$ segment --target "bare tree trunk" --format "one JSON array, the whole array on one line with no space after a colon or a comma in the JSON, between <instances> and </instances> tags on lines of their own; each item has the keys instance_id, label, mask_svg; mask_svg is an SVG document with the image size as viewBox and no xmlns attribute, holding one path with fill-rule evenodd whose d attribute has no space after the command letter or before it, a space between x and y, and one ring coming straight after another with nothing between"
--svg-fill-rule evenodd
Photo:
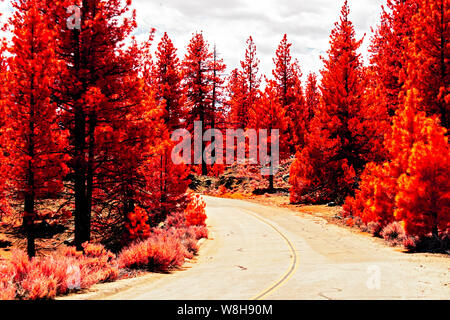
<instances>
[{"instance_id":1,"label":"bare tree trunk","mask_svg":"<svg viewBox=\"0 0 450 320\"><path fill-rule=\"evenodd\" d=\"M27 239L27 253L29 258L33 258L36 254L35 243L35 236L34 213L34 196L31 192L25 196L25 204L24 208L25 210L24 219L24 223Z\"/></svg>"}]
</instances>

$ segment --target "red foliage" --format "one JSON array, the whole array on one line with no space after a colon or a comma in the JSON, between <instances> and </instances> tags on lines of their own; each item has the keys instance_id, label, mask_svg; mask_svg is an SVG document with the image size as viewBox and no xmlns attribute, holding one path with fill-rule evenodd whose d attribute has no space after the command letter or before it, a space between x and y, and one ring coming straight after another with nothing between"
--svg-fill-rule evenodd
<instances>
[{"instance_id":1,"label":"red foliage","mask_svg":"<svg viewBox=\"0 0 450 320\"><path fill-rule=\"evenodd\" d=\"M382 8L381 20L380 24L376 30L369 49L371 54L368 75L370 78L367 94L372 96L371 103L377 105L381 108L385 108L390 116L393 117L401 102L400 96L404 83L405 67L407 66L406 57L409 50L408 48L412 35L412 29L411 20L413 15L416 10L416 4L417 0L388 0L386 8Z\"/></svg>"},{"instance_id":2,"label":"red foliage","mask_svg":"<svg viewBox=\"0 0 450 320\"><path fill-rule=\"evenodd\" d=\"M241 128L243 129L248 127L249 113L255 106L258 102L259 96L259 89L261 81L261 77L259 74L259 65L260 61L256 55L256 47L252 37L249 37L246 43L247 47L244 61L241 61L241 70L237 69L233 70L230 77L228 85L228 90L230 98L228 102L231 110L230 111L231 122L235 128Z\"/></svg>"},{"instance_id":3,"label":"red foliage","mask_svg":"<svg viewBox=\"0 0 450 320\"><path fill-rule=\"evenodd\" d=\"M423 237L432 233L436 238L443 237L449 228L450 185L449 156L450 152L445 128L439 125L439 121L435 118L427 118L423 112L417 111L417 90L410 90L403 110L398 112L393 121L392 132L387 138L385 143L391 160L381 165L369 164L361 177L360 190L357 191L355 199L348 198L344 209L347 213L362 217L364 222L373 221L385 226L395 220L404 222L407 235Z\"/></svg>"},{"instance_id":4,"label":"red foliage","mask_svg":"<svg viewBox=\"0 0 450 320\"><path fill-rule=\"evenodd\" d=\"M55 54L55 30L48 28L47 16L40 11L44 5L44 1L34 0L13 0L14 14L10 21L13 33L12 44L8 49L10 56L8 60L7 89L8 94L2 97L6 106L1 115L3 124L0 144L8 154L6 162L10 168L9 173L10 184L8 197L22 200L24 204L23 218L28 240L28 255L35 256L33 224L38 220L52 218L52 213L48 210L44 212L37 207L38 200L54 197L62 190L64 177L68 170L66 164L68 158L64 153L67 143L67 133L60 128L57 106L52 100L53 89L56 81L56 75L62 67Z\"/></svg>"},{"instance_id":5,"label":"red foliage","mask_svg":"<svg viewBox=\"0 0 450 320\"><path fill-rule=\"evenodd\" d=\"M165 271L172 267L177 267L182 265L185 258L189 258L192 256L183 244L180 238L174 235L173 231L159 230L155 232L145 241L133 244L121 252L118 257L118 263L120 268L140 269L146 269L154 271Z\"/></svg>"},{"instance_id":6,"label":"red foliage","mask_svg":"<svg viewBox=\"0 0 450 320\"><path fill-rule=\"evenodd\" d=\"M286 124L284 130L280 133L287 138L282 145L289 149L292 154L296 152L296 148L303 147L306 124L305 109L303 91L301 84L301 79L302 75L298 61L292 61L291 52L291 48L292 44L287 41L287 35L285 34L276 51L276 58L273 59L276 68L272 72L275 82L271 85L275 88L277 96L286 116ZM257 127L261 129L266 127Z\"/></svg>"},{"instance_id":7,"label":"red foliage","mask_svg":"<svg viewBox=\"0 0 450 320\"><path fill-rule=\"evenodd\" d=\"M447 130L439 125L437 120L433 118L426 118L420 111L416 116L415 123L425 139L416 140L412 148L403 172L398 179L398 192L395 199L396 209L394 213L396 219L405 221L405 229L408 235L426 236L431 233L438 238L440 233L444 234L450 227L450 148L448 142Z\"/></svg>"},{"instance_id":8,"label":"red foliage","mask_svg":"<svg viewBox=\"0 0 450 320\"><path fill-rule=\"evenodd\" d=\"M206 226L205 222L207 218L205 211L206 204L202 198L198 195L190 195L190 201L188 204L184 213L186 221L186 226Z\"/></svg>"},{"instance_id":9,"label":"red foliage","mask_svg":"<svg viewBox=\"0 0 450 320\"><path fill-rule=\"evenodd\" d=\"M183 89L181 85L182 76L181 71L181 65L176 53L176 49L167 34L165 32L156 50L156 62L153 73L157 94L156 92L156 97L164 106L164 112L163 119L169 130L177 129L180 125L180 120L184 118L184 98Z\"/></svg>"},{"instance_id":10,"label":"red foliage","mask_svg":"<svg viewBox=\"0 0 450 320\"><path fill-rule=\"evenodd\" d=\"M0 295L8 299L18 298L32 300L53 299L58 295L65 294L72 290L88 288L96 283L115 280L119 274L119 270L115 261L115 256L101 245L89 244L84 244L84 253L75 251L75 248L67 248L57 251L49 256L35 257L30 260L24 251L14 251L11 260L5 263L0 264Z\"/></svg>"},{"instance_id":11,"label":"red foliage","mask_svg":"<svg viewBox=\"0 0 450 320\"><path fill-rule=\"evenodd\" d=\"M14 280L15 272L13 265L11 263L0 261L0 300L14 300L16 296L16 288L14 284Z\"/></svg>"},{"instance_id":12,"label":"red foliage","mask_svg":"<svg viewBox=\"0 0 450 320\"><path fill-rule=\"evenodd\" d=\"M291 168L290 181L292 185L291 192L291 202L322 202L333 200L341 202L353 191L356 176L363 168L366 162L365 155L371 154L372 150L367 150L366 146L372 144L371 137L364 134L364 127L373 126L373 118L365 118L362 98L363 90L363 70L359 55L357 51L361 42L356 40L354 28L349 19L349 10L347 1L342 9L342 15L331 35L331 47L328 53L328 59L324 60L325 67L322 71L322 91L323 101L310 125L310 132L306 140L306 146L297 154L297 158Z\"/></svg>"},{"instance_id":13,"label":"red foliage","mask_svg":"<svg viewBox=\"0 0 450 320\"><path fill-rule=\"evenodd\" d=\"M147 239L151 231L149 223L149 216L147 212L143 209L137 206L134 211L128 214L128 219L125 225L126 231L126 235L127 241L142 240Z\"/></svg>"},{"instance_id":14,"label":"red foliage","mask_svg":"<svg viewBox=\"0 0 450 320\"><path fill-rule=\"evenodd\" d=\"M304 120L306 125L305 130L309 130L310 127L310 123L313 118L319 107L321 97L317 81L317 75L314 73L309 73L307 79L305 93L305 99Z\"/></svg>"},{"instance_id":15,"label":"red foliage","mask_svg":"<svg viewBox=\"0 0 450 320\"><path fill-rule=\"evenodd\" d=\"M396 193L396 179L391 176L391 167L387 163L379 165L370 162L361 176L361 182L354 198L348 197L343 207L344 212L350 215L362 217L363 222L367 224L371 222L376 223L380 226L384 226L390 223L394 220L393 211L394 202Z\"/></svg>"},{"instance_id":16,"label":"red foliage","mask_svg":"<svg viewBox=\"0 0 450 320\"><path fill-rule=\"evenodd\" d=\"M405 82L408 89L414 88L417 89L418 98L421 102L417 104L417 109L425 112L427 116L438 115L443 126L448 129L450 124L450 98L449 87L450 75L448 71L448 67L450 58L450 53L448 49L448 40L450 37L448 0L415 0L418 9L409 22L410 27L413 31L412 42L406 51L407 55L407 69Z\"/></svg>"}]
</instances>

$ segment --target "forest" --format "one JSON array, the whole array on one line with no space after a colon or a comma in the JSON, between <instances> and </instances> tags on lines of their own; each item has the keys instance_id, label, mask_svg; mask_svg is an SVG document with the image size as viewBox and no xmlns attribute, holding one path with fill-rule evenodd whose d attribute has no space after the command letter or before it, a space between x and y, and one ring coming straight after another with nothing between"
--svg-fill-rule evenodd
<instances>
[{"instance_id":1,"label":"forest","mask_svg":"<svg viewBox=\"0 0 450 320\"><path fill-rule=\"evenodd\" d=\"M147 42L138 42L134 34L137 24L131 0L11 0L14 11L9 20L2 19L2 29L6 34L0 46L0 230L22 237L24 246L14 250L9 259L0 260L0 299L48 299L101 282L132 276L136 270L167 270L180 265L197 253L199 239L208 237L205 204L200 196L193 192L191 182L201 176L218 177L231 166L222 163L174 164L171 151L178 142L170 138L178 128L193 132L195 122L201 123L201 130L254 129L279 130L279 158L287 167L290 204L334 204L342 206L342 215L348 220L364 224L374 235L386 232L405 232L404 246L413 248L425 240L439 246L448 245L450 238L450 151L448 140L450 90L449 77L449 0L387 0L370 41L368 65L364 63L360 51L363 39L357 39L348 3L344 0L339 19L330 34L329 45L320 72L303 75L300 61L293 57L288 35L280 35L281 41L274 55L272 74L261 74L257 46L249 35L240 66L226 66L215 45L211 45L201 32L193 33L184 56L180 56L168 33L155 40L155 29L149 32ZM39 239L50 239L62 233L71 234L64 246L56 246L50 253L39 251ZM261 177L267 193L277 188L277 178L270 175ZM254 163L238 163L239 170L258 172ZM201 142L202 154L213 142Z\"/></svg>"}]
</instances>

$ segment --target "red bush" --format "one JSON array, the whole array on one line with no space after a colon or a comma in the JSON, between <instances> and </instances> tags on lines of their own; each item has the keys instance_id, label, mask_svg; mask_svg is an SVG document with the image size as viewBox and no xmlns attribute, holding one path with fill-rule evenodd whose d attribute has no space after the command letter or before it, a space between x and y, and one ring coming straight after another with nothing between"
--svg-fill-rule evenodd
<instances>
[{"instance_id":1,"label":"red bush","mask_svg":"<svg viewBox=\"0 0 450 320\"><path fill-rule=\"evenodd\" d=\"M205 211L206 204L202 198L198 195L190 195L190 201L187 206L185 210L186 224L188 226L205 226L206 224L205 222L207 218Z\"/></svg>"},{"instance_id":2,"label":"red bush","mask_svg":"<svg viewBox=\"0 0 450 320\"><path fill-rule=\"evenodd\" d=\"M199 240L203 238L207 239L208 237L208 230L206 226L192 226L190 228L194 234L196 239Z\"/></svg>"},{"instance_id":3,"label":"red bush","mask_svg":"<svg viewBox=\"0 0 450 320\"><path fill-rule=\"evenodd\" d=\"M150 226L148 222L149 220L149 216L147 212L143 209L137 206L133 212L129 213L127 223L125 224L126 230L126 241L142 240L146 239L150 234Z\"/></svg>"},{"instance_id":4,"label":"red bush","mask_svg":"<svg viewBox=\"0 0 450 320\"><path fill-rule=\"evenodd\" d=\"M113 281L119 277L119 270L115 259L115 255L109 251L105 249L102 245L98 244L85 243L83 246L84 250L84 254L79 261L79 265L81 273L81 288L87 288L97 283Z\"/></svg>"},{"instance_id":5,"label":"red bush","mask_svg":"<svg viewBox=\"0 0 450 320\"><path fill-rule=\"evenodd\" d=\"M55 276L51 275L47 275L41 272L42 265L39 260L32 259L34 260L31 264L26 278L22 281L20 285L23 291L22 294L22 298L30 300L34 300L51 299L55 298L57 294L57 286L58 282Z\"/></svg>"},{"instance_id":6,"label":"red bush","mask_svg":"<svg viewBox=\"0 0 450 320\"><path fill-rule=\"evenodd\" d=\"M394 222L384 227L380 234L391 246L394 246L399 245L403 243L406 237L404 228L403 227L399 222Z\"/></svg>"},{"instance_id":7,"label":"red bush","mask_svg":"<svg viewBox=\"0 0 450 320\"><path fill-rule=\"evenodd\" d=\"M75 248L63 248L48 256L34 258L30 260L24 251L14 251L12 255L11 261L0 265L0 299L13 299L17 296L18 298L31 300L52 299L58 295L65 294L72 290L77 290L90 287L94 284L117 279L119 275L119 269L116 262L115 255L105 249L102 245L94 244L84 244L84 253L75 251Z\"/></svg>"},{"instance_id":8,"label":"red bush","mask_svg":"<svg viewBox=\"0 0 450 320\"><path fill-rule=\"evenodd\" d=\"M14 278L15 272L14 268L12 264L8 262L1 262L0 265L0 300L11 300L15 299L16 295L16 288L13 282Z\"/></svg>"},{"instance_id":9,"label":"red bush","mask_svg":"<svg viewBox=\"0 0 450 320\"><path fill-rule=\"evenodd\" d=\"M193 257L182 243L181 238L174 236L173 232L164 230L161 230L153 234L146 240L132 245L121 252L118 258L118 263L120 268L140 269L145 269L153 271L165 271L173 267L181 266L185 258Z\"/></svg>"}]
</instances>

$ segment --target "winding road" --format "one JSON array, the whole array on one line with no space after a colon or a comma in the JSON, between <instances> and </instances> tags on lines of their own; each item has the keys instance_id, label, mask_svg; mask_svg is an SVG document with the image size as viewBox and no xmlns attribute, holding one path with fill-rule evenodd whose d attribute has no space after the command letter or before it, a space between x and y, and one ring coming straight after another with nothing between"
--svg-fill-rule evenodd
<instances>
[{"instance_id":1,"label":"winding road","mask_svg":"<svg viewBox=\"0 0 450 320\"><path fill-rule=\"evenodd\" d=\"M274 208L239 200L205 197L211 238L202 243L198 257L187 263L183 269L167 274L149 274L141 277L96 286L88 293L68 296L63 299L180 300L247 300L282 299L289 300L312 299L450 299L450 261L448 256L425 254L404 254L398 249L388 247L379 240L328 223L323 219L311 216L302 216L288 209Z\"/></svg>"}]
</instances>

